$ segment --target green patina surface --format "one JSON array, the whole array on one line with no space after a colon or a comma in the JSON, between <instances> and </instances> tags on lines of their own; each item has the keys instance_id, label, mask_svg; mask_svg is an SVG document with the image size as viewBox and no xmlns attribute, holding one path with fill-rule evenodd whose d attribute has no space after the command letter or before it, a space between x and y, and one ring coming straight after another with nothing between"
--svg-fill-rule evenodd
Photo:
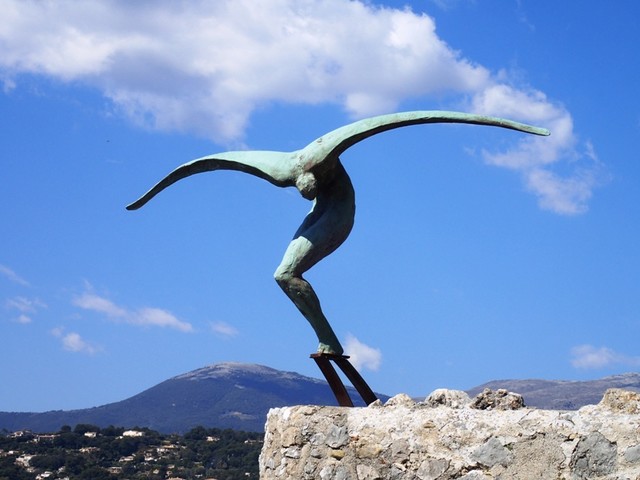
<instances>
[{"instance_id":1,"label":"green patina surface","mask_svg":"<svg viewBox=\"0 0 640 480\"><path fill-rule=\"evenodd\" d=\"M340 246L348 236L353 226L355 211L355 194L350 179L339 158L346 149L369 137L388 130L413 125L435 123L457 123L494 126L539 135L549 135L548 130L496 117L445 111L411 111L373 117L354 122L332 131L315 140L302 149L293 152L255 151L224 152L196 159L177 168L126 209L133 210L141 207L162 190L179 180L193 174L217 170L237 170L260 177L279 187L296 187L304 198L313 201L313 208L296 232L284 254L283 258L274 275L277 282L286 294L312 326L320 343L318 349L319 353L343 354L343 348L323 312L318 298L312 287L303 277L304 273Z\"/></svg>"}]
</instances>

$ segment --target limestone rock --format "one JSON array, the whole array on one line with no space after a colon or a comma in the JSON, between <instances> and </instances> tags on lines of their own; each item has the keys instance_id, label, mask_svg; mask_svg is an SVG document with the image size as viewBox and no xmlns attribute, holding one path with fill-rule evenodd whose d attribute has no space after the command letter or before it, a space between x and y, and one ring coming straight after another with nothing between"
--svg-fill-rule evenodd
<instances>
[{"instance_id":1,"label":"limestone rock","mask_svg":"<svg viewBox=\"0 0 640 480\"><path fill-rule=\"evenodd\" d=\"M574 476L581 479L590 479L612 473L615 468L617 453L617 447L614 443L610 441L599 432L593 432L579 441L572 455L570 466L571 466Z\"/></svg>"},{"instance_id":2,"label":"limestone rock","mask_svg":"<svg viewBox=\"0 0 640 480\"><path fill-rule=\"evenodd\" d=\"M520 394L509 392L504 389L492 390L487 388L475 397L471 403L471 408L483 410L514 410L522 408L525 406L523 398Z\"/></svg>"},{"instance_id":3,"label":"limestone rock","mask_svg":"<svg viewBox=\"0 0 640 480\"><path fill-rule=\"evenodd\" d=\"M609 391L598 405L585 406L578 411L535 410L523 406L519 395L505 391L485 392L471 403L454 391L435 391L424 403L413 402L407 395L398 395L384 405L368 408L303 406L272 409L268 415L264 445L260 458L261 480L337 480L414 480L565 479L640 480L640 394L621 390Z\"/></svg>"},{"instance_id":4,"label":"limestone rock","mask_svg":"<svg viewBox=\"0 0 640 480\"><path fill-rule=\"evenodd\" d=\"M640 393L616 388L606 390L604 396L599 405L600 405L613 411L622 412L632 414L640 414Z\"/></svg>"},{"instance_id":5,"label":"limestone rock","mask_svg":"<svg viewBox=\"0 0 640 480\"><path fill-rule=\"evenodd\" d=\"M464 391L445 389L436 389L425 399L425 404L432 407L445 406L452 408L462 408L468 405L471 401L469 395Z\"/></svg>"},{"instance_id":6,"label":"limestone rock","mask_svg":"<svg viewBox=\"0 0 640 480\"><path fill-rule=\"evenodd\" d=\"M416 403L409 395L402 393L397 395L396 395L385 402L385 406L398 406L402 405L411 407Z\"/></svg>"}]
</instances>

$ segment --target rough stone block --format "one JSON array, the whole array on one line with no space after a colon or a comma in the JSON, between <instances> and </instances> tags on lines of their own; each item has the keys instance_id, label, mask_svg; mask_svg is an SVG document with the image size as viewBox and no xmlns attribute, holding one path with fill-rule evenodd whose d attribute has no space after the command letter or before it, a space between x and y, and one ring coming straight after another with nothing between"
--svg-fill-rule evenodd
<instances>
[{"instance_id":1,"label":"rough stone block","mask_svg":"<svg viewBox=\"0 0 640 480\"><path fill-rule=\"evenodd\" d=\"M618 480L640 480L640 394L612 388L599 405L586 406L577 411L538 410L524 407L519 395L504 391L484 392L471 402L458 392L438 390L423 403L416 403L404 394L394 397L384 406L377 404L364 408L305 406L273 409L269 412L260 464L261 480L298 480L303 479L344 480L474 480L503 479L526 480L540 479L567 480L595 479Z\"/></svg>"}]
</instances>

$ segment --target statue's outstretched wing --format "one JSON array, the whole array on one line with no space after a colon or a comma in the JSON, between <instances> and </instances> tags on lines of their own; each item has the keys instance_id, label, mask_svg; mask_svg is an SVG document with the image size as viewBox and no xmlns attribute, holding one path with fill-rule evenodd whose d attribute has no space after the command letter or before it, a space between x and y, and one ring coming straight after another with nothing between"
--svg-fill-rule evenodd
<instances>
[{"instance_id":1,"label":"statue's outstretched wing","mask_svg":"<svg viewBox=\"0 0 640 480\"><path fill-rule=\"evenodd\" d=\"M332 131L315 140L301 150L293 152L253 151L226 152L196 159L177 168L152 188L139 199L127 206L127 210L135 210L141 207L162 190L181 179L194 174L216 170L231 170L240 171L260 177L279 187L295 186L300 174L326 161L335 161L341 153L355 144L371 136L389 130L412 125L434 123L461 123L501 127L538 135L549 135L548 130L496 117L446 111L409 111L373 117L355 122Z\"/></svg>"},{"instance_id":2,"label":"statue's outstretched wing","mask_svg":"<svg viewBox=\"0 0 640 480\"><path fill-rule=\"evenodd\" d=\"M229 170L245 172L266 180L275 185L281 187L291 186L296 184L291 172L287 167L290 163L292 153L268 151L239 151L237 152L226 152L200 158L179 166L154 186L140 198L126 207L129 210L135 210L141 207L157 194L179 180L192 175L204 172L218 170Z\"/></svg>"},{"instance_id":3,"label":"statue's outstretched wing","mask_svg":"<svg viewBox=\"0 0 640 480\"><path fill-rule=\"evenodd\" d=\"M308 145L302 152L306 151L319 163L326 159L336 158L351 146L367 138L382 132L389 130L412 125L435 123L457 123L493 126L521 131L532 134L545 136L550 134L548 130L497 117L488 116L448 111L409 111L367 118L350 124L329 132Z\"/></svg>"}]
</instances>

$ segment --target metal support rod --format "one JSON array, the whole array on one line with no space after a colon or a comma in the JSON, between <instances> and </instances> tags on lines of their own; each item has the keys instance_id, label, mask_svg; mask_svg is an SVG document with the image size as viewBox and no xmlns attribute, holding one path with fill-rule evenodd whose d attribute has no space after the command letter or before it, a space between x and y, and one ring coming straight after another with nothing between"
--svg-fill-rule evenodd
<instances>
[{"instance_id":1,"label":"metal support rod","mask_svg":"<svg viewBox=\"0 0 640 480\"><path fill-rule=\"evenodd\" d=\"M334 394L340 406L354 407L353 403L344 384L336 372L331 362L333 360L347 377L358 392L367 405L373 403L377 398L375 394L357 371L349 361L349 356L319 353L314 353L309 356L313 358L323 374Z\"/></svg>"},{"instance_id":2,"label":"metal support rod","mask_svg":"<svg viewBox=\"0 0 640 480\"><path fill-rule=\"evenodd\" d=\"M339 367L347 377L352 384L356 389L364 401L366 405L368 405L376 401L377 397L359 373L348 360L348 357L341 357L334 360Z\"/></svg>"}]
</instances>

